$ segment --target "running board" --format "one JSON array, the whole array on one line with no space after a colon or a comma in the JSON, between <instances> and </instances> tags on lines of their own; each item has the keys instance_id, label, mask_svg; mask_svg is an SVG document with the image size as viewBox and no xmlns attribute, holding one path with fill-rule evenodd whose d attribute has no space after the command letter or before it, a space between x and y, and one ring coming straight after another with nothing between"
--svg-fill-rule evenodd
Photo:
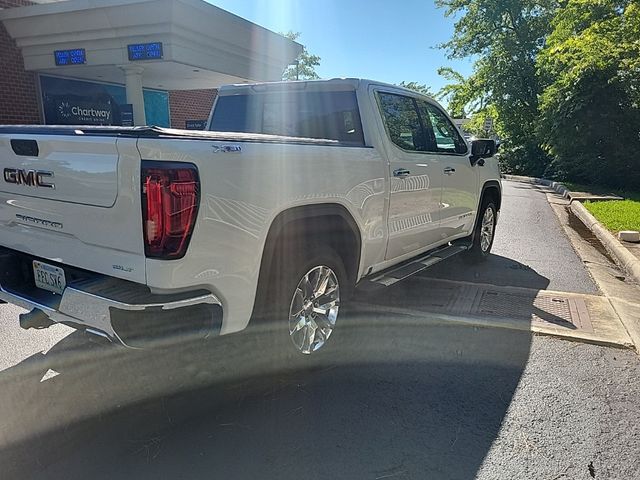
<instances>
[{"instance_id":1,"label":"running board","mask_svg":"<svg viewBox=\"0 0 640 480\"><path fill-rule=\"evenodd\" d=\"M463 243L455 243L446 245L404 262L372 275L372 276L364 279L357 287L366 290L374 290L381 287L387 287L407 278L428 268L444 260L467 250L472 246L469 242Z\"/></svg>"}]
</instances>

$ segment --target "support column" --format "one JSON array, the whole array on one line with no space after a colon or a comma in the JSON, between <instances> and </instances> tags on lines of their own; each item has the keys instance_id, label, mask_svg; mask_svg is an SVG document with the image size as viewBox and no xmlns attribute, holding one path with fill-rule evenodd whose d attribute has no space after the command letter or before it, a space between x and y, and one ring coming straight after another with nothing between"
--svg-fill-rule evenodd
<instances>
[{"instance_id":1,"label":"support column","mask_svg":"<svg viewBox=\"0 0 640 480\"><path fill-rule=\"evenodd\" d=\"M125 72L125 82L127 103L132 104L133 108L133 115L134 125L146 125L146 118L145 114L142 81L142 75L144 67L136 65L124 65L119 67Z\"/></svg>"}]
</instances>

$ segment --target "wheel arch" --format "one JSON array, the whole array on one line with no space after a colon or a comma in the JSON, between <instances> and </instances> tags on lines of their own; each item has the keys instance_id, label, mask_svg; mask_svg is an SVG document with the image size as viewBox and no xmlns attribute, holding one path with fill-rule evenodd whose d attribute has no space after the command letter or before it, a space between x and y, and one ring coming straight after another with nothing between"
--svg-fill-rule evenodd
<instances>
[{"instance_id":1,"label":"wheel arch","mask_svg":"<svg viewBox=\"0 0 640 480\"><path fill-rule=\"evenodd\" d=\"M476 231L481 219L481 210L483 203L488 196L494 199L496 204L496 209L499 213L501 207L502 193L501 183L496 180L488 180L483 184L478 202L478 205L473 232L470 238L475 239Z\"/></svg>"},{"instance_id":2,"label":"wheel arch","mask_svg":"<svg viewBox=\"0 0 640 480\"><path fill-rule=\"evenodd\" d=\"M292 207L282 211L274 218L269 227L262 254L260 266L254 311L262 306L274 260L278 255L288 251L292 248L300 248L305 241L310 239L325 238L329 246L335 250L341 258L350 280L355 284L359 269L362 250L362 242L361 233L357 223L346 207L337 203L324 203Z\"/></svg>"},{"instance_id":3,"label":"wheel arch","mask_svg":"<svg viewBox=\"0 0 640 480\"><path fill-rule=\"evenodd\" d=\"M495 200L497 212L498 210L499 212L501 207L502 193L501 183L496 180L489 180L484 183L482 187L478 205L478 211L484 200L487 196L491 196Z\"/></svg>"}]
</instances>

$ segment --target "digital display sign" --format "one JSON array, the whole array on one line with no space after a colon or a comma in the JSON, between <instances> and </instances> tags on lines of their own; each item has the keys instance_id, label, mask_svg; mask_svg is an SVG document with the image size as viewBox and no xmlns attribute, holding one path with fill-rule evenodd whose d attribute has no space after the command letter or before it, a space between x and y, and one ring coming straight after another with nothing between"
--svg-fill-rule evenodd
<instances>
[{"instance_id":1,"label":"digital display sign","mask_svg":"<svg viewBox=\"0 0 640 480\"><path fill-rule=\"evenodd\" d=\"M69 50L58 50L54 51L55 62L56 66L61 66L82 64L86 64L86 54L85 49L73 49Z\"/></svg>"},{"instance_id":2,"label":"digital display sign","mask_svg":"<svg viewBox=\"0 0 640 480\"><path fill-rule=\"evenodd\" d=\"M158 59L162 59L163 55L163 47L161 42L153 42L155 43L133 44L128 45L128 57L130 61L147 60Z\"/></svg>"}]
</instances>

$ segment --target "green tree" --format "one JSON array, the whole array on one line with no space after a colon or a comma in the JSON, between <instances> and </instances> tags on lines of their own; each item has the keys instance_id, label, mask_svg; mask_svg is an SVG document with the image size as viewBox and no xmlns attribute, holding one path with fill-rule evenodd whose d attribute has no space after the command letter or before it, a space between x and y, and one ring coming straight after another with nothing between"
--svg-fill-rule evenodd
<instances>
[{"instance_id":1,"label":"green tree","mask_svg":"<svg viewBox=\"0 0 640 480\"><path fill-rule=\"evenodd\" d=\"M553 31L549 36L544 49L536 59L540 76L546 79L547 85L541 97L538 133L545 149L553 158L552 167L559 177L581 182L601 184L616 187L638 187L640 183L640 162L638 155L640 148L640 5L637 0L568 0L565 6L552 22Z\"/></svg>"},{"instance_id":2,"label":"green tree","mask_svg":"<svg viewBox=\"0 0 640 480\"><path fill-rule=\"evenodd\" d=\"M466 78L458 72L448 67L439 68L437 73L450 81L438 93L439 98L448 102L448 108L454 118L471 118L464 126L465 131L477 137L491 137L496 135L497 112L495 106L490 103L488 97L484 92L482 79L477 73ZM485 128L487 118L490 119L494 127L489 130Z\"/></svg>"},{"instance_id":3,"label":"green tree","mask_svg":"<svg viewBox=\"0 0 640 480\"><path fill-rule=\"evenodd\" d=\"M450 96L451 110L455 113L475 113L491 106L495 115L495 126L503 141L502 156L507 172L543 175L548 163L548 157L539 144L535 127L538 114L538 98L542 91L542 86L536 66L536 58L550 30L550 24L557 7L555 0L437 0L437 5L446 9L445 15L457 15L453 38L442 46L448 50L450 57L455 58L477 56L471 76L463 81L450 70L443 70L444 77L454 81L444 93Z\"/></svg>"},{"instance_id":4,"label":"green tree","mask_svg":"<svg viewBox=\"0 0 640 480\"><path fill-rule=\"evenodd\" d=\"M494 106L490 105L472 114L469 122L464 127L466 131L478 137L485 138L492 137L497 134L500 136L495 127L496 124L497 114ZM485 127L487 119L491 119L494 126L493 130L487 130Z\"/></svg>"},{"instance_id":5,"label":"green tree","mask_svg":"<svg viewBox=\"0 0 640 480\"><path fill-rule=\"evenodd\" d=\"M438 74L450 82L443 87L436 96L441 100L446 100L448 105L448 109L452 116L456 118L466 118L468 109L473 111L478 110L470 105L476 98L475 91L471 89L471 82L465 78L458 72L448 67L442 67L438 69Z\"/></svg>"},{"instance_id":6,"label":"green tree","mask_svg":"<svg viewBox=\"0 0 640 480\"><path fill-rule=\"evenodd\" d=\"M414 81L408 82L402 81L398 86L412 90L427 96L434 96L430 88L426 84L422 84Z\"/></svg>"},{"instance_id":7,"label":"green tree","mask_svg":"<svg viewBox=\"0 0 640 480\"><path fill-rule=\"evenodd\" d=\"M283 80L294 80L319 79L319 76L314 69L320 65L321 58L308 52L304 45L302 51L293 64L288 66L284 71L282 77ZM297 41L302 33L289 31L289 32L280 34L293 41Z\"/></svg>"}]
</instances>

